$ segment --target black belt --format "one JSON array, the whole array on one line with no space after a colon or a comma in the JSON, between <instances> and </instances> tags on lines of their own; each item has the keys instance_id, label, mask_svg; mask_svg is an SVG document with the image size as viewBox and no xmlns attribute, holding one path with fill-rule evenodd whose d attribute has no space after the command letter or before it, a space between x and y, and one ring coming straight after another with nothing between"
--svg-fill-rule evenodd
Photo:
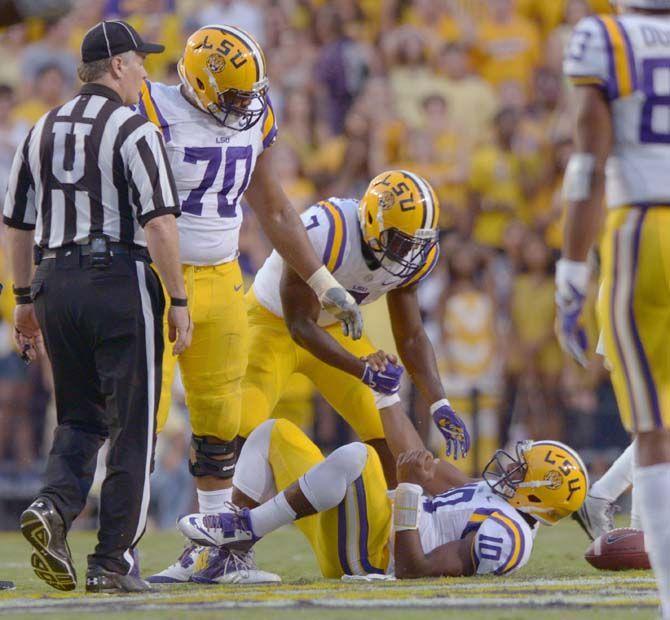
<instances>
[{"instance_id":1,"label":"black belt","mask_svg":"<svg viewBox=\"0 0 670 620\"><path fill-rule=\"evenodd\" d=\"M93 252L92 244L75 244L66 245L58 248L47 248L35 247L35 264L39 265L42 260L55 259L61 257L68 257L77 256L81 257L90 256ZM107 242L106 246L112 256L126 254L145 261L150 261L150 257L147 249L140 246L117 242Z\"/></svg>"}]
</instances>

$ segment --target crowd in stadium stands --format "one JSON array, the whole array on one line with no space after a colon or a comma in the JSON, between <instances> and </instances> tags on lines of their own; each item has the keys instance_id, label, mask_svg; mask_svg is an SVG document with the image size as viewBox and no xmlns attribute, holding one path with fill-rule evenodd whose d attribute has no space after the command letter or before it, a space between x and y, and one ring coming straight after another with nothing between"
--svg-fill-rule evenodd
<instances>
[{"instance_id":1,"label":"crowd in stadium stands","mask_svg":"<svg viewBox=\"0 0 670 620\"><path fill-rule=\"evenodd\" d=\"M278 118L279 138L274 147L277 174L294 205L301 210L325 196L361 196L370 178L386 168L403 167L425 176L436 189L441 203L441 263L420 293L449 398L480 438L465 467L474 471L499 443L522 436L542 436L565 440L584 451L595 470L602 466L625 440L601 358L594 354L587 371L566 360L554 336L553 266L561 245L561 179L571 148L570 124L565 110L570 88L560 73L563 50L574 23L591 12L610 12L608 0L79 0L71 14L54 23L32 22L1 31L0 35L0 185L4 186L16 145L42 113L69 97L76 87L77 48L86 30L101 18L123 17L149 39L164 42L167 53L148 57L146 65L152 80L177 83L176 65L188 34L208 23L229 23L250 31L264 47L271 81L270 96ZM11 337L12 295L2 294L0 334L0 489L28 489L30 476L37 476L54 419L47 364L26 367L13 352ZM182 404L159 442L154 489L160 524L169 523L190 499L190 479L184 468L189 432ZM308 426L326 449L344 441L349 432L305 382L297 379L277 412ZM247 214L241 238L241 261L249 284L270 249L251 213ZM384 303L366 308L367 329L378 346L393 351ZM404 397L414 416L421 420L426 411L409 386ZM591 343L598 341L593 308L590 329ZM175 502L174 489L181 489L184 497Z\"/></svg>"}]
</instances>

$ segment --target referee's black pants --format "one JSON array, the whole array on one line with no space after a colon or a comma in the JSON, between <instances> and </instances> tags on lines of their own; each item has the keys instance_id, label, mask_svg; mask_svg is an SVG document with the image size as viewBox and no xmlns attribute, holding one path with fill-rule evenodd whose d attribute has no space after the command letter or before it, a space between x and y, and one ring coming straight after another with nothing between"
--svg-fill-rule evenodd
<instances>
[{"instance_id":1,"label":"referee's black pants","mask_svg":"<svg viewBox=\"0 0 670 620\"><path fill-rule=\"evenodd\" d=\"M128 573L133 567L132 550L144 532L149 502L149 484L155 440L155 419L160 391L163 347L162 320L165 302L159 279L141 252L114 255L110 264L104 269L91 267L90 256L81 256L76 248L70 253L43 260L37 269L32 285L36 312L53 372L58 423L47 465L45 485L39 494L52 500L69 528L84 506L92 483L99 449L108 437L110 442L107 460L107 474L101 489L99 543L88 561L116 572Z\"/></svg>"}]
</instances>

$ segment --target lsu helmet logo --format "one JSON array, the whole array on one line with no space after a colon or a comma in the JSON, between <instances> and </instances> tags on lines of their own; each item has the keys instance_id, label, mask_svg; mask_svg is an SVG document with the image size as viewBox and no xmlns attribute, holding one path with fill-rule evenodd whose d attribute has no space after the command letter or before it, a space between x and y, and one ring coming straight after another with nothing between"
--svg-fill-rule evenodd
<instances>
[{"instance_id":1,"label":"lsu helmet logo","mask_svg":"<svg viewBox=\"0 0 670 620\"><path fill-rule=\"evenodd\" d=\"M395 201L394 195L392 191L386 191L381 194L379 198L379 203L380 207L383 211L390 209L393 205Z\"/></svg>"},{"instance_id":2,"label":"lsu helmet logo","mask_svg":"<svg viewBox=\"0 0 670 620\"><path fill-rule=\"evenodd\" d=\"M219 73L225 69L226 63L224 56L218 53L213 53L208 56L207 61L207 66L209 70L213 73Z\"/></svg>"}]
</instances>

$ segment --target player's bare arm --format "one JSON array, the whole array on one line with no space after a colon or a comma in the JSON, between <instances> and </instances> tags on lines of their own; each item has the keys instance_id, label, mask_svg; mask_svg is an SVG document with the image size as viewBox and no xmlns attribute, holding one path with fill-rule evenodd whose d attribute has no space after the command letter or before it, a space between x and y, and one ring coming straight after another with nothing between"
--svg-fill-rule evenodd
<instances>
[{"instance_id":1,"label":"player's bare arm","mask_svg":"<svg viewBox=\"0 0 670 620\"><path fill-rule=\"evenodd\" d=\"M587 158L586 166L592 166L590 174L577 173L573 181L569 178L570 171L566 172L566 196L569 200L567 210L564 234L563 257L574 261L585 261L589 251L596 239L601 228L604 214L605 165L612 146L613 133L611 112L602 90L594 86L577 86L572 99L572 104L576 123L574 135L575 151L578 156ZM580 165L572 162L573 170ZM587 184L582 190L581 183Z\"/></svg>"},{"instance_id":2,"label":"player's bare arm","mask_svg":"<svg viewBox=\"0 0 670 620\"><path fill-rule=\"evenodd\" d=\"M367 366L374 372L387 370L387 356L381 352L360 360L345 349L324 329L317 324L321 308L315 293L297 273L285 262L280 285L280 292L285 321L294 341L328 364L360 379L364 380ZM390 357L391 363L398 361Z\"/></svg>"},{"instance_id":3,"label":"player's bare arm","mask_svg":"<svg viewBox=\"0 0 670 620\"><path fill-rule=\"evenodd\" d=\"M587 85L576 87L573 99L573 108L575 119L575 152L571 157L566 170L564 184L564 194L568 202L564 234L563 256L557 263L556 277L558 314L557 331L562 347L582 365L586 365L587 342L584 330L579 324L579 319L586 296L589 277L589 268L586 261L588 253L596 239L604 218L605 165L612 147L613 131L610 107L601 89L594 86Z\"/></svg>"},{"instance_id":4,"label":"player's bare arm","mask_svg":"<svg viewBox=\"0 0 670 620\"><path fill-rule=\"evenodd\" d=\"M421 501L422 489L429 489L432 483L438 475L438 464L431 453L423 449L406 451L399 456L397 466L397 476L399 483L395 498L394 517L395 539L394 551L395 571L396 576L401 579L448 576L467 576L475 573L475 567L471 552L475 532L470 533L462 539L442 545L427 553L423 551L418 528L418 501Z\"/></svg>"},{"instance_id":5,"label":"player's bare arm","mask_svg":"<svg viewBox=\"0 0 670 620\"><path fill-rule=\"evenodd\" d=\"M362 333L362 320L359 309L353 298L326 269L316 255L300 218L281 188L271 163L270 151L264 151L258 158L246 195L249 204L254 211L270 241L287 263L313 288L323 307L334 315L343 323L343 327L353 339L359 339Z\"/></svg>"},{"instance_id":6,"label":"player's bare arm","mask_svg":"<svg viewBox=\"0 0 670 620\"><path fill-rule=\"evenodd\" d=\"M424 444L399 402L380 409L382 423L387 443L394 457L399 462L403 454L414 451L427 452ZM426 491L433 495L437 495L459 486L475 481L452 464L440 459L433 459L431 475L422 482Z\"/></svg>"}]
</instances>

